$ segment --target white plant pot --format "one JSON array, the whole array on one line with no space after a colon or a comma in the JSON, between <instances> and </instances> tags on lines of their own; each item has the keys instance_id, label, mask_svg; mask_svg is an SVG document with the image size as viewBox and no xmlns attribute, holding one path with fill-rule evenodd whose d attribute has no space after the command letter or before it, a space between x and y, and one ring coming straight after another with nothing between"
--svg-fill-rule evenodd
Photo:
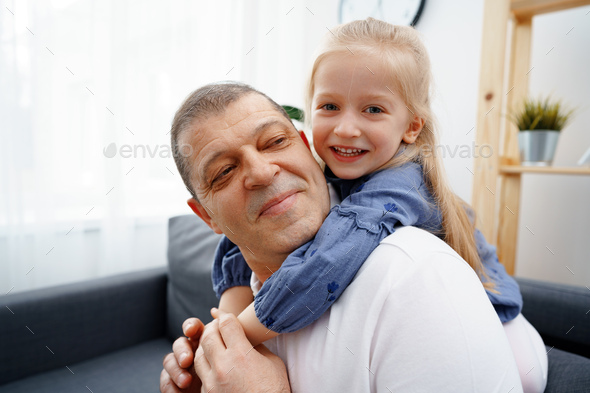
<instances>
[{"instance_id":1,"label":"white plant pot","mask_svg":"<svg viewBox=\"0 0 590 393\"><path fill-rule=\"evenodd\" d=\"M522 166L550 166L552 162L560 133L560 131L552 130L526 130L524 131L519 131L518 136L519 147L521 162Z\"/></svg>"}]
</instances>

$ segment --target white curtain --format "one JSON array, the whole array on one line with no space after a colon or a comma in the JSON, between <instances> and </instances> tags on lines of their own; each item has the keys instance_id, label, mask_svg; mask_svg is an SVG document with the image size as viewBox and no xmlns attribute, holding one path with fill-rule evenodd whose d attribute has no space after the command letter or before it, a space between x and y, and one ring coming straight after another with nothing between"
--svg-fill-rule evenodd
<instances>
[{"instance_id":1,"label":"white curtain","mask_svg":"<svg viewBox=\"0 0 590 393\"><path fill-rule=\"evenodd\" d=\"M186 95L199 86L209 82L228 79L243 80L261 89L283 104L302 105L302 90L306 66L315 42L307 43L310 31L319 38L335 20L325 22L300 2L274 1L136 1L41 0L37 1L0 1L0 294L166 264L167 217L191 213L185 203L188 195L177 172L169 147L169 128L174 112Z\"/></svg>"}]
</instances>

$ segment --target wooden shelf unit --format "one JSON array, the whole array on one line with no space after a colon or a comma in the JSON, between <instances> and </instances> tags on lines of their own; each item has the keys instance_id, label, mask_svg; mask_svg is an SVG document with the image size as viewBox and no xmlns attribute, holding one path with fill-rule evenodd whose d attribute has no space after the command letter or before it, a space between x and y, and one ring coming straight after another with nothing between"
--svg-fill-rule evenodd
<instances>
[{"instance_id":1,"label":"wooden shelf unit","mask_svg":"<svg viewBox=\"0 0 590 393\"><path fill-rule=\"evenodd\" d=\"M499 169L501 174L520 174L525 173L548 174L575 175L590 175L590 167L553 167L531 166L505 165L501 165Z\"/></svg>"},{"instance_id":2,"label":"wooden shelf unit","mask_svg":"<svg viewBox=\"0 0 590 393\"><path fill-rule=\"evenodd\" d=\"M498 258L504 265L509 274L514 274L518 230L521 174L535 174L590 175L590 168L562 167L530 167L520 166L517 134L518 130L512 123L506 122L505 127L501 127L503 118L502 111L506 108L512 108L514 103L520 102L528 95L528 75L530 71L532 17L540 14L558 11L590 4L590 0L484 0L484 16L476 133L476 145L490 145L495 154L488 158L480 156L474 159L474 178L472 204L477 214L477 225L491 244L497 244ZM507 47L511 47L507 67L505 67ZM508 36L508 20L512 21L511 35ZM506 77L509 84L505 88Z\"/></svg>"}]
</instances>

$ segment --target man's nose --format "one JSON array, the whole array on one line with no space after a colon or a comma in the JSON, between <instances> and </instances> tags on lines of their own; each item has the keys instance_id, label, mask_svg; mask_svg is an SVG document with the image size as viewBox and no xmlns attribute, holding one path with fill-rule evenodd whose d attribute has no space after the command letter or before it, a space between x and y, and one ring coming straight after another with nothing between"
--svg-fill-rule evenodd
<instances>
[{"instance_id":1,"label":"man's nose","mask_svg":"<svg viewBox=\"0 0 590 393\"><path fill-rule=\"evenodd\" d=\"M361 136L361 132L359 126L357 117L349 110L347 110L338 117L337 123L334 129L334 134L341 138L356 138Z\"/></svg>"},{"instance_id":2,"label":"man's nose","mask_svg":"<svg viewBox=\"0 0 590 393\"><path fill-rule=\"evenodd\" d=\"M247 189L254 189L269 186L273 181L275 176L279 173L280 169L278 165L270 161L270 157L266 154L256 151L245 153L244 162L244 184Z\"/></svg>"}]
</instances>

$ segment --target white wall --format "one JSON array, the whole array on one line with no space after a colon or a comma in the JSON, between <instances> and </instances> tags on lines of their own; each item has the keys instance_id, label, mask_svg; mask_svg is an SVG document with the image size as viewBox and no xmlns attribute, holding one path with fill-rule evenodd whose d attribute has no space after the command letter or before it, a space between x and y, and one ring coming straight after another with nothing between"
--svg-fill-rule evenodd
<instances>
[{"instance_id":1,"label":"white wall","mask_svg":"<svg viewBox=\"0 0 590 393\"><path fill-rule=\"evenodd\" d=\"M444 147L443 158L449 180L455 192L466 201L470 202L473 177L473 153L489 154L488 150L480 146L474 147L479 75L479 68L482 32L483 1L456 0L452 1L427 1L424 12L417 26L418 30L424 34L427 47L430 54L435 83L435 100L433 105L440 125L441 143Z\"/></svg>"}]
</instances>

